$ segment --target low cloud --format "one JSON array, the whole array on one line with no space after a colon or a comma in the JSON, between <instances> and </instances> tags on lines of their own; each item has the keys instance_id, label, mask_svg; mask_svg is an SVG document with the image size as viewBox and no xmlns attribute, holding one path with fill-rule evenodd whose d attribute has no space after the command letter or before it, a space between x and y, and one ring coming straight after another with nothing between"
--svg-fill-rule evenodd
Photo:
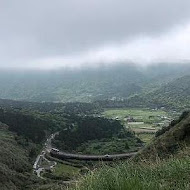
<instances>
[{"instance_id":1,"label":"low cloud","mask_svg":"<svg viewBox=\"0 0 190 190\"><path fill-rule=\"evenodd\" d=\"M190 59L190 22L188 24L176 27L169 31L160 35L151 36L147 36L141 35L136 37L129 41L125 41L118 43L103 45L98 48L87 51L81 53L68 56L64 56L46 57L30 61L24 60L23 64L16 63L17 68L40 69L54 69L67 67L68 68L91 67L98 67L102 65L109 65L121 63L125 64L130 63L138 64L144 66L160 62L174 63L179 62L188 62Z\"/></svg>"},{"instance_id":2,"label":"low cloud","mask_svg":"<svg viewBox=\"0 0 190 190\"><path fill-rule=\"evenodd\" d=\"M188 61L190 57L189 33L190 23L188 24L190 17L190 0L159 0L155 1L151 0L96 0L92 1L86 0L27 0L1 0L0 3L0 68L31 69L57 69L61 67L77 68L84 67L93 67L122 63L127 63L131 62L142 65L147 65L156 62L165 61L170 62L181 61Z\"/></svg>"}]
</instances>

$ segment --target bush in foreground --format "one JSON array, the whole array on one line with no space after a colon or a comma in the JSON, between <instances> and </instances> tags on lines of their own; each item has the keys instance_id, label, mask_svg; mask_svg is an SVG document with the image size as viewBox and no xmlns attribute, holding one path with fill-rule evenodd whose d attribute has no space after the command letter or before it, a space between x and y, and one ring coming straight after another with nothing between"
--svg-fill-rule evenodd
<instances>
[{"instance_id":1,"label":"bush in foreground","mask_svg":"<svg viewBox=\"0 0 190 190\"><path fill-rule=\"evenodd\" d=\"M190 160L188 157L183 159L173 159L166 161L158 161L155 163L142 163L140 164L128 162L111 167L106 166L101 169L92 172L88 175L79 181L75 187L71 188L73 190L161 190L159 189L168 190L190 190Z\"/></svg>"}]
</instances>

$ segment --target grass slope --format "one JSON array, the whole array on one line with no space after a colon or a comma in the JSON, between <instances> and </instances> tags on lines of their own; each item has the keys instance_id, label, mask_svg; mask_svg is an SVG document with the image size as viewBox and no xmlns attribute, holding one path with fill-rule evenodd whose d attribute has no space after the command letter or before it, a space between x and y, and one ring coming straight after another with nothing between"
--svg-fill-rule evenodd
<instances>
[{"instance_id":1,"label":"grass slope","mask_svg":"<svg viewBox=\"0 0 190 190\"><path fill-rule=\"evenodd\" d=\"M180 152L181 147L185 146L190 147L190 113L186 112L183 112L186 114L184 114L180 117L178 121L174 121L172 125L172 122L169 127L164 130L163 129L163 134L159 135L158 137L154 139L152 143L139 153L138 158L139 159L151 159L153 160L158 157L160 158L164 158L169 156L172 154L177 154L179 150Z\"/></svg>"},{"instance_id":2,"label":"grass slope","mask_svg":"<svg viewBox=\"0 0 190 190\"><path fill-rule=\"evenodd\" d=\"M147 163L136 164L128 163L120 164L114 167L106 167L90 174L77 184L76 187L70 189L79 190L137 190L161 190L159 189L168 190L188 190L190 187L189 176L190 178L190 159L174 159L168 161L162 162L158 162L153 164Z\"/></svg>"}]
</instances>

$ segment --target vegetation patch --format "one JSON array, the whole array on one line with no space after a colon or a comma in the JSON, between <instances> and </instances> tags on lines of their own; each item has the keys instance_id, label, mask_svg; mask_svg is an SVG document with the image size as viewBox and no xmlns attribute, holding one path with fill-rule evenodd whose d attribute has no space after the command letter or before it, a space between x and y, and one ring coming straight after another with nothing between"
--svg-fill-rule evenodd
<instances>
[{"instance_id":1,"label":"vegetation patch","mask_svg":"<svg viewBox=\"0 0 190 190\"><path fill-rule=\"evenodd\" d=\"M79 168L69 165L62 164L58 163L53 170L53 175L58 176L63 176L68 177L72 178L70 177L75 177L79 174L80 170Z\"/></svg>"},{"instance_id":2,"label":"vegetation patch","mask_svg":"<svg viewBox=\"0 0 190 190\"><path fill-rule=\"evenodd\" d=\"M142 142L136 137L135 137L134 133L129 131L129 130L124 128L124 127L119 121L98 117L86 116L88 117L79 117L75 116L73 123L67 126L67 128L61 131L55 138L53 142L55 146L61 150L72 152L78 152L90 154L103 154L120 153L132 151L137 147L142 146Z\"/></svg>"},{"instance_id":3,"label":"vegetation patch","mask_svg":"<svg viewBox=\"0 0 190 190\"><path fill-rule=\"evenodd\" d=\"M155 163L143 163L139 164L129 162L121 164L111 167L106 166L102 168L97 171L93 171L85 177L74 187L69 189L76 190L119 190L161 190L159 189L166 190L175 190L179 189L188 190L190 186L189 177L190 179L190 159L173 159L168 161Z\"/></svg>"},{"instance_id":4,"label":"vegetation patch","mask_svg":"<svg viewBox=\"0 0 190 190\"><path fill-rule=\"evenodd\" d=\"M105 166L95 171L91 172L80 180L75 186L69 189L76 190L94 190L98 189L105 190L127 190L125 189L134 190L175 190L188 190L190 187L190 153L189 149L190 145L190 113L186 112L179 119L175 121L169 129L165 131L159 136L155 138L153 142L146 147L135 157L131 161L118 164L114 166Z\"/></svg>"},{"instance_id":5,"label":"vegetation patch","mask_svg":"<svg viewBox=\"0 0 190 190\"><path fill-rule=\"evenodd\" d=\"M4 128L4 124L0 123L0 187L2 190L15 189L19 189L23 188L28 184L32 183L35 181L32 176L31 171L32 165L30 156L31 152L32 151L36 149L35 145L31 143L27 145L20 144L21 140L21 138L20 137L18 142L17 139L17 135L11 132ZM24 138L21 142L25 142Z\"/></svg>"}]
</instances>

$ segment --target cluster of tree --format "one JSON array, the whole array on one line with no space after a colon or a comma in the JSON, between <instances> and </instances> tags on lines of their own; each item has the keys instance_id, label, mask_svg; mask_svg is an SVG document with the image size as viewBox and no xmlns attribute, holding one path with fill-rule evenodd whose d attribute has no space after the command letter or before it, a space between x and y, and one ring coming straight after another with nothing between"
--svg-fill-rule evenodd
<instances>
[{"instance_id":1,"label":"cluster of tree","mask_svg":"<svg viewBox=\"0 0 190 190\"><path fill-rule=\"evenodd\" d=\"M32 154L34 157L34 151L38 151L38 146L36 146L36 144L26 141L26 139L11 132L6 128L5 129L4 124L0 123L0 189L4 190L9 189L26 189L26 186L32 184L37 183L36 177L32 175L31 171L32 167L32 163L33 159Z\"/></svg>"},{"instance_id":2,"label":"cluster of tree","mask_svg":"<svg viewBox=\"0 0 190 190\"><path fill-rule=\"evenodd\" d=\"M0 107L8 109L13 109L19 111L23 110L30 111L35 111L53 114L91 114L96 113L102 111L102 108L100 104L95 102L94 103L76 102L61 103L45 102L41 103L37 102L17 101L5 99L0 99Z\"/></svg>"},{"instance_id":3,"label":"cluster of tree","mask_svg":"<svg viewBox=\"0 0 190 190\"><path fill-rule=\"evenodd\" d=\"M71 114L83 114L83 115L96 113L102 111L102 107L98 104L94 103L74 102L72 103L65 103L64 112L64 113Z\"/></svg>"},{"instance_id":4,"label":"cluster of tree","mask_svg":"<svg viewBox=\"0 0 190 190\"><path fill-rule=\"evenodd\" d=\"M36 143L41 143L46 137L48 130L49 132L49 134L54 126L54 123L48 120L41 119L32 115L23 113L18 111L10 110L0 109L0 120L1 122L6 124L9 126L9 130L17 133L17 134L22 136Z\"/></svg>"},{"instance_id":5,"label":"cluster of tree","mask_svg":"<svg viewBox=\"0 0 190 190\"><path fill-rule=\"evenodd\" d=\"M6 108L7 109L11 109L24 110L35 110L43 112L54 112L58 110L60 111L60 110L64 109L64 104L60 103L46 102L42 103L36 102L22 101L18 101L6 99L0 99L0 107Z\"/></svg>"},{"instance_id":6,"label":"cluster of tree","mask_svg":"<svg viewBox=\"0 0 190 190\"><path fill-rule=\"evenodd\" d=\"M97 100L93 103L95 103L102 107L103 108L123 108L130 107L132 108L139 107L137 108L142 107L146 107L147 105L145 99L139 95L135 95L127 99L117 100L112 100L108 99L102 100Z\"/></svg>"},{"instance_id":7,"label":"cluster of tree","mask_svg":"<svg viewBox=\"0 0 190 190\"><path fill-rule=\"evenodd\" d=\"M83 143L77 147L76 151L81 153L84 154L104 155L107 154L119 154L129 152L138 151L140 146L142 146L142 142L137 138L128 136L129 137L124 138L120 138L116 137L106 139L87 141L89 142Z\"/></svg>"},{"instance_id":8,"label":"cluster of tree","mask_svg":"<svg viewBox=\"0 0 190 190\"><path fill-rule=\"evenodd\" d=\"M108 119L100 117L94 117L90 116L82 117L72 115L70 118L71 123L63 130L58 135L53 142L55 146L64 150L68 150L71 151L75 150L84 143L91 141L104 139L106 141L113 141L114 137L118 139L136 138L134 134L131 132L125 129L124 128L119 121Z\"/></svg>"}]
</instances>

